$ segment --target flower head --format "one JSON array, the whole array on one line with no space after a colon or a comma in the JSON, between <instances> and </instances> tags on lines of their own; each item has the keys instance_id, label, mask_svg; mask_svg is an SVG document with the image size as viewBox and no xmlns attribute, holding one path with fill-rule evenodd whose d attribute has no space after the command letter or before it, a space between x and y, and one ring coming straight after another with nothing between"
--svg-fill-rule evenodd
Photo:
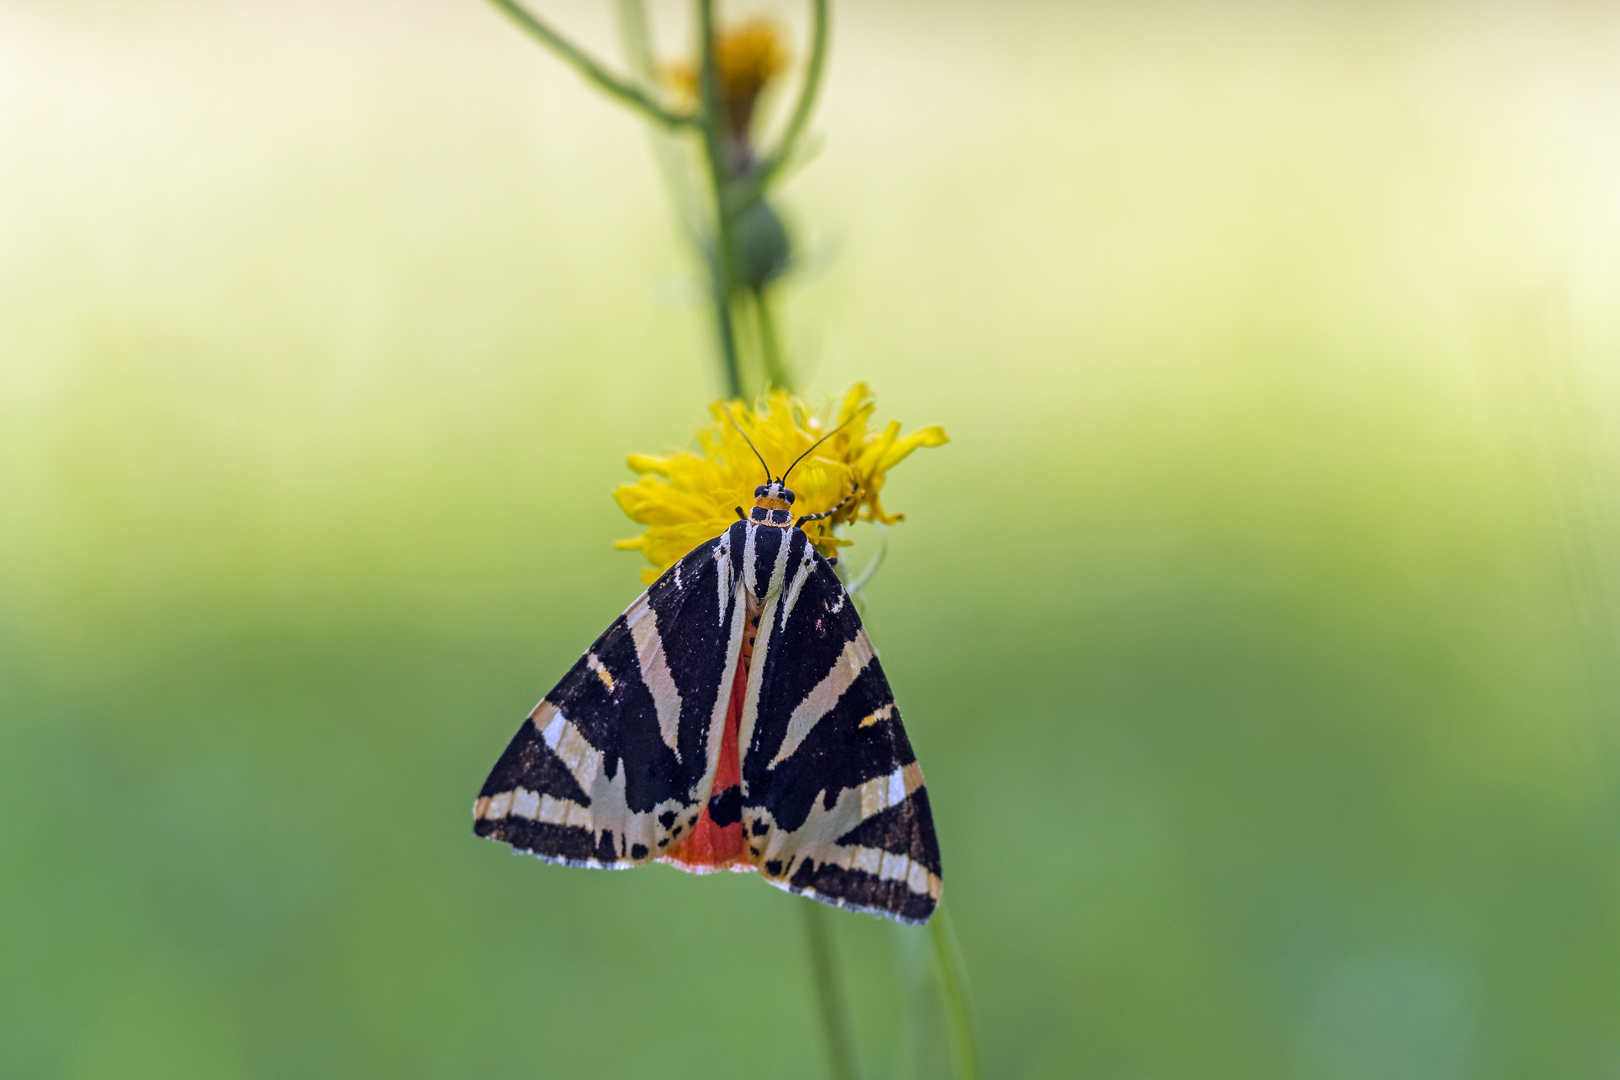
<instances>
[{"instance_id":1,"label":"flower head","mask_svg":"<svg viewBox=\"0 0 1620 1080\"><path fill-rule=\"evenodd\" d=\"M682 450L663 457L634 454L627 459L631 469L642 475L636 482L619 485L613 496L630 519L649 527L640 536L615 543L621 549L642 551L654 567L642 572L648 584L700 544L722 533L736 518L735 507L751 505L753 489L767 479L749 440L772 470L785 470L824 436L832 433L792 469L787 485L796 493L795 514L810 515L830 510L849 500L835 516L804 524L804 532L825 555L851 542L833 532L837 526L859 519L893 524L903 517L884 511L879 498L888 471L919 447L941 446L949 439L941 426L930 426L902 436L898 420L879 429L869 426L876 406L865 383L853 386L832 418L822 419L801 399L776 390L752 409L736 403L718 402L709 408L714 419L697 431L698 450Z\"/></svg>"},{"instance_id":2,"label":"flower head","mask_svg":"<svg viewBox=\"0 0 1620 1080\"><path fill-rule=\"evenodd\" d=\"M729 138L735 146L746 148L756 102L766 86L787 67L789 52L778 27L768 19L755 17L718 31L714 39L714 57ZM679 93L693 101L699 96L699 74L696 64L678 63L667 68L667 78Z\"/></svg>"}]
</instances>

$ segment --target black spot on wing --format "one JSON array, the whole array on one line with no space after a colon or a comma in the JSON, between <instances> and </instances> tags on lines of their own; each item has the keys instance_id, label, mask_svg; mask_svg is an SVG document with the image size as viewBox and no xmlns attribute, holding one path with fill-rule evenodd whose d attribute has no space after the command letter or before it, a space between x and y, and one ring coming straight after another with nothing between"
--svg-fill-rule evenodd
<instances>
[{"instance_id":1,"label":"black spot on wing","mask_svg":"<svg viewBox=\"0 0 1620 1080\"><path fill-rule=\"evenodd\" d=\"M631 857L638 860L643 859L649 854L649 850L645 845L638 843L634 843L631 847Z\"/></svg>"},{"instance_id":2,"label":"black spot on wing","mask_svg":"<svg viewBox=\"0 0 1620 1080\"><path fill-rule=\"evenodd\" d=\"M742 800L740 789L734 785L711 797L708 806L710 816L715 825L723 828L741 820Z\"/></svg>"},{"instance_id":3,"label":"black spot on wing","mask_svg":"<svg viewBox=\"0 0 1620 1080\"><path fill-rule=\"evenodd\" d=\"M942 876L938 845L931 819L930 809L925 788L919 788L903 801L868 818L836 840L838 844L874 848L905 855L928 868L937 876Z\"/></svg>"},{"instance_id":4,"label":"black spot on wing","mask_svg":"<svg viewBox=\"0 0 1620 1080\"><path fill-rule=\"evenodd\" d=\"M872 910L904 922L921 923L928 919L937 904L929 895L913 892L903 881L885 880L860 870L848 869L829 863L817 864L807 858L796 869L789 883L791 888L801 891L809 890L847 905Z\"/></svg>"},{"instance_id":5,"label":"black spot on wing","mask_svg":"<svg viewBox=\"0 0 1620 1080\"><path fill-rule=\"evenodd\" d=\"M591 801L564 764L547 746L532 719L526 719L487 778L479 794L484 797L512 790L519 787L575 802L582 806L589 806Z\"/></svg>"}]
</instances>

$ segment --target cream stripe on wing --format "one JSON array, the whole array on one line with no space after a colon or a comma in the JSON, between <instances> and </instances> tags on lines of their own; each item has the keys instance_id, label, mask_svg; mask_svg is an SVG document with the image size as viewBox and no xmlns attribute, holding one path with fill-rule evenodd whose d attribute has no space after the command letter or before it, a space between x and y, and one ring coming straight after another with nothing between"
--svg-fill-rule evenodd
<instances>
[{"instance_id":1,"label":"cream stripe on wing","mask_svg":"<svg viewBox=\"0 0 1620 1080\"><path fill-rule=\"evenodd\" d=\"M715 553L717 576L717 609L720 622L724 626L734 585L733 576L732 557L735 553L730 551L729 529L722 537Z\"/></svg>"},{"instance_id":2,"label":"cream stripe on wing","mask_svg":"<svg viewBox=\"0 0 1620 1080\"><path fill-rule=\"evenodd\" d=\"M748 619L758 618L753 655L753 661L747 674L742 712L739 724L738 743L739 753L747 755L751 746L758 715L759 700L765 664L761 661L773 645L773 630L776 619L776 609L782 597L778 596L769 600L759 609L750 609ZM746 772L740 783L745 800L750 793Z\"/></svg>"},{"instance_id":3,"label":"cream stripe on wing","mask_svg":"<svg viewBox=\"0 0 1620 1080\"><path fill-rule=\"evenodd\" d=\"M782 590L786 579L788 556L792 546L790 536L784 533L778 546L770 580L767 589L767 595L775 594Z\"/></svg>"},{"instance_id":4,"label":"cream stripe on wing","mask_svg":"<svg viewBox=\"0 0 1620 1080\"><path fill-rule=\"evenodd\" d=\"M700 803L706 802L710 795L718 764L725 724L743 640L751 616L748 589L730 587L735 572L729 557L734 554L727 544L722 544L717 571L722 583L721 604L721 620L730 617L727 648L720 682L710 715L704 774L688 795Z\"/></svg>"},{"instance_id":5,"label":"cream stripe on wing","mask_svg":"<svg viewBox=\"0 0 1620 1080\"><path fill-rule=\"evenodd\" d=\"M795 708L790 716L781 746L767 768L773 768L793 754L818 722L834 708L840 698L874 657L874 650L863 627L846 645L828 673Z\"/></svg>"},{"instance_id":6,"label":"cream stripe on wing","mask_svg":"<svg viewBox=\"0 0 1620 1080\"><path fill-rule=\"evenodd\" d=\"M920 768L915 761L890 773L862 783L857 789L860 808L860 820L864 820L892 806L897 805L925 783Z\"/></svg>"},{"instance_id":7,"label":"cream stripe on wing","mask_svg":"<svg viewBox=\"0 0 1620 1080\"><path fill-rule=\"evenodd\" d=\"M753 655L754 659L748 674L738 737L739 750L745 754L751 744L756 723L763 675L766 665L763 660L773 646L775 629L783 620L778 611L783 599L781 588L790 544L789 538L785 537L777 550L777 555L765 595L756 599L752 593L752 583L757 580L754 570L756 551L753 539L756 530L770 526L750 526L744 572L745 590L751 603L760 603L758 608L750 608L749 618L758 617ZM741 785L744 798L748 796L748 784L745 777Z\"/></svg>"},{"instance_id":8,"label":"cream stripe on wing","mask_svg":"<svg viewBox=\"0 0 1620 1080\"><path fill-rule=\"evenodd\" d=\"M601 766L603 754L594 748L556 706L547 701L538 708L532 718L539 727L539 720L550 709L550 719L541 729L541 736L547 747L555 753L586 792L591 791Z\"/></svg>"},{"instance_id":9,"label":"cream stripe on wing","mask_svg":"<svg viewBox=\"0 0 1620 1080\"><path fill-rule=\"evenodd\" d=\"M813 548L807 543L799 565L794 572L792 581L785 586L784 610L782 617L784 622L791 616L804 586L814 572Z\"/></svg>"},{"instance_id":10,"label":"cream stripe on wing","mask_svg":"<svg viewBox=\"0 0 1620 1080\"><path fill-rule=\"evenodd\" d=\"M913 860L905 854L867 847L839 846L823 852L827 857L817 861L825 861L844 868L864 872L880 879L903 882L913 892L939 898L941 880L929 871L926 866Z\"/></svg>"},{"instance_id":11,"label":"cream stripe on wing","mask_svg":"<svg viewBox=\"0 0 1620 1080\"><path fill-rule=\"evenodd\" d=\"M681 699L673 679L662 644L655 615L645 593L624 613L636 647L642 679L653 699L658 719L660 734L664 742L674 753L679 763L678 731L681 713Z\"/></svg>"},{"instance_id":12,"label":"cream stripe on wing","mask_svg":"<svg viewBox=\"0 0 1620 1080\"><path fill-rule=\"evenodd\" d=\"M741 582L744 592L752 597L756 578L754 567L757 547L756 543L757 529L752 527L746 528L741 561Z\"/></svg>"},{"instance_id":13,"label":"cream stripe on wing","mask_svg":"<svg viewBox=\"0 0 1620 1080\"><path fill-rule=\"evenodd\" d=\"M924 786L920 768L914 762L853 788L842 789L832 809L825 808L823 798L816 799L805 822L793 833L772 827L760 855L752 859L761 868L774 859L785 864L780 875L765 875L774 885L794 891L788 884L796 867L806 859L861 871L883 880L903 881L909 890L938 900L943 891L940 877L903 853L857 845L838 844L836 838L870 816L900 802Z\"/></svg>"}]
</instances>

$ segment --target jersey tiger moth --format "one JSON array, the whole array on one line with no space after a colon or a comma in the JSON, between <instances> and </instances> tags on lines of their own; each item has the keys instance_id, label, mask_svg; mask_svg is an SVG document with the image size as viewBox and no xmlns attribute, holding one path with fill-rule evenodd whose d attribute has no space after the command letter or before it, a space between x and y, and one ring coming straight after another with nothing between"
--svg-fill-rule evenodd
<instances>
[{"instance_id":1,"label":"jersey tiger moth","mask_svg":"<svg viewBox=\"0 0 1620 1080\"><path fill-rule=\"evenodd\" d=\"M924 781L876 653L842 581L799 526L838 510L793 520L786 475L771 481L769 467L751 513L671 566L610 626L525 720L486 780L474 805L475 832L551 862L615 870L661 861L688 872L757 872L776 887L826 903L913 923L926 923L942 895L941 864Z\"/></svg>"}]
</instances>

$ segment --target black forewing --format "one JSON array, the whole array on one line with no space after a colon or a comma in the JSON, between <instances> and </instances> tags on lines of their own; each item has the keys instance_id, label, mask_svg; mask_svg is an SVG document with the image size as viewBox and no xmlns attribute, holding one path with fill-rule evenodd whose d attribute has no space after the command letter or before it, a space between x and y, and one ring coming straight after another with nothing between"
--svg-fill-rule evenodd
<instances>
[{"instance_id":1,"label":"black forewing","mask_svg":"<svg viewBox=\"0 0 1620 1080\"><path fill-rule=\"evenodd\" d=\"M774 622L758 679L758 704L742 767L746 790L745 806L764 811L758 829L761 870L789 889L910 921L924 921L936 903L940 858L925 788L880 661L869 650L858 613L830 564L811 550L806 555L811 564L795 599L790 585L772 613ZM933 876L936 896L922 894L906 883L842 865L856 848L907 856ZM884 788L883 777L916 778L902 798L845 821L828 835L826 815L864 786ZM831 693L838 697L793 747L794 714L803 703ZM851 656L870 656L851 675ZM819 799L822 818L812 820Z\"/></svg>"},{"instance_id":2,"label":"black forewing","mask_svg":"<svg viewBox=\"0 0 1620 1080\"><path fill-rule=\"evenodd\" d=\"M601 635L525 721L481 789L475 831L547 858L598 865L625 865L653 858L696 814L703 780L714 768L707 755L711 720L718 697L729 689L727 656L736 591L721 587L729 566L723 536L699 547L663 576ZM647 651L662 652L661 669L680 698L674 750L660 729L656 671L643 668ZM567 822L539 822L518 812L539 805L528 793L553 796L588 810L569 809ZM543 728L559 714L583 741L569 762L568 736L555 748L547 743ZM600 757L593 772L577 751L588 748ZM500 798L515 791L528 802Z\"/></svg>"}]
</instances>

